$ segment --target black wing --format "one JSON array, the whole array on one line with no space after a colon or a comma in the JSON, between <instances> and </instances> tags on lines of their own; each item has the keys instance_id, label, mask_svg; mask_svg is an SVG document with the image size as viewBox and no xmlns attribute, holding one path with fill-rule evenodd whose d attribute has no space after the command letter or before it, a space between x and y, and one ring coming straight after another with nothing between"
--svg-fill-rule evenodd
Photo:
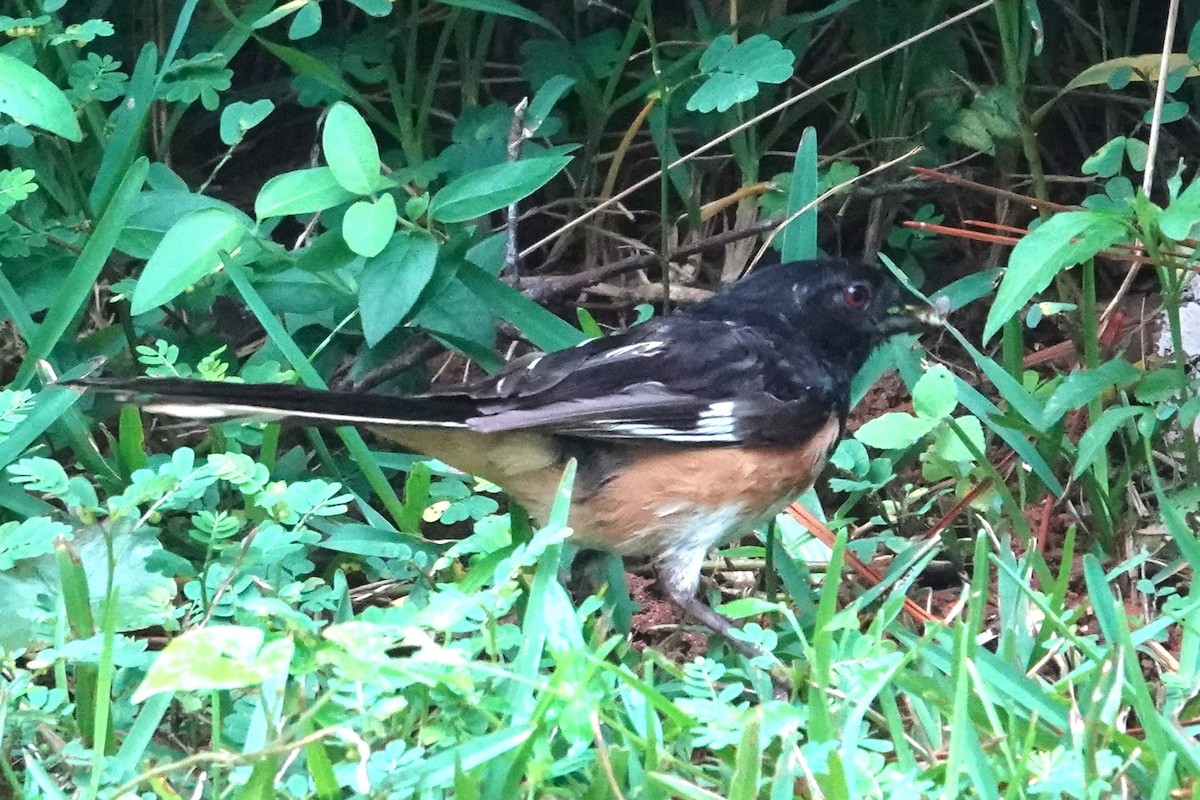
<instances>
[{"instance_id":1,"label":"black wing","mask_svg":"<svg viewBox=\"0 0 1200 800\"><path fill-rule=\"evenodd\" d=\"M570 350L521 358L493 377L447 396L475 400L480 414L467 420L469 427L485 432L534 429L593 439L647 439L699 443L781 443L805 440L845 406L826 373L814 361L797 362L756 330L724 322L680 316L652 321L623 335L590 341Z\"/></svg>"}]
</instances>

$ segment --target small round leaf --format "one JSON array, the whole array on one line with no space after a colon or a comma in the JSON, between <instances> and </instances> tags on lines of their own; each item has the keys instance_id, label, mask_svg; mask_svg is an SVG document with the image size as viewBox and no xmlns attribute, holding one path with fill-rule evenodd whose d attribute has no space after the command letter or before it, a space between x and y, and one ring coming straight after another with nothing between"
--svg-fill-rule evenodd
<instances>
[{"instance_id":1,"label":"small round leaf","mask_svg":"<svg viewBox=\"0 0 1200 800\"><path fill-rule=\"evenodd\" d=\"M360 256L373 257L379 254L390 240L395 229L397 212L395 200L391 194L384 194L374 201L361 200L350 206L343 218L342 233L348 247Z\"/></svg>"}]
</instances>

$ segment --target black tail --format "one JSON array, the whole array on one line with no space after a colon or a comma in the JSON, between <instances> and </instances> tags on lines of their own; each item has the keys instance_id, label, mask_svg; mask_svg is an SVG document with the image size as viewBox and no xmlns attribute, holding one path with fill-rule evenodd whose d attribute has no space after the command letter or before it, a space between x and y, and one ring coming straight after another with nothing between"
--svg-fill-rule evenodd
<instances>
[{"instance_id":1,"label":"black tail","mask_svg":"<svg viewBox=\"0 0 1200 800\"><path fill-rule=\"evenodd\" d=\"M250 384L169 378L89 379L62 382L65 386L110 394L154 412L187 419L212 420L240 418L293 421L307 424L464 427L467 419L479 415L474 402L462 396L416 397L391 397L380 394L330 391L280 384Z\"/></svg>"}]
</instances>

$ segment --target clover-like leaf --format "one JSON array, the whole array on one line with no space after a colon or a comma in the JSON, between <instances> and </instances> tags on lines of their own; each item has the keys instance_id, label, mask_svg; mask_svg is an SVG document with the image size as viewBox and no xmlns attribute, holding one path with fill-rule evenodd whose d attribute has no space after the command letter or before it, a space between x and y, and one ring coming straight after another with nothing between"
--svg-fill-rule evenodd
<instances>
[{"instance_id":1,"label":"clover-like leaf","mask_svg":"<svg viewBox=\"0 0 1200 800\"><path fill-rule=\"evenodd\" d=\"M780 84L792 77L795 55L766 34L758 34L736 45L729 34L722 34L713 41L701 57L698 67L709 77L688 100L687 108L694 111L709 112L714 110L722 112L757 95L761 83Z\"/></svg>"},{"instance_id":2,"label":"clover-like leaf","mask_svg":"<svg viewBox=\"0 0 1200 800\"><path fill-rule=\"evenodd\" d=\"M223 143L231 146L241 141L247 132L262 122L274 109L274 103L266 98L252 103L248 103L239 101L232 103L223 110L220 119L220 138Z\"/></svg>"}]
</instances>

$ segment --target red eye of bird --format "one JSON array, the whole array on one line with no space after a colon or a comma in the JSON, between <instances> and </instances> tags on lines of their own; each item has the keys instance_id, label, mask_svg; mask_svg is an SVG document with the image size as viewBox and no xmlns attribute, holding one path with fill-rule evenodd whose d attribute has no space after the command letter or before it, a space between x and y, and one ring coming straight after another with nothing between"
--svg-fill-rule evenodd
<instances>
[{"instance_id":1,"label":"red eye of bird","mask_svg":"<svg viewBox=\"0 0 1200 800\"><path fill-rule=\"evenodd\" d=\"M869 285L862 283L855 283L845 288L842 297L844 303L851 308L857 310L864 308L871 299L871 291Z\"/></svg>"}]
</instances>

